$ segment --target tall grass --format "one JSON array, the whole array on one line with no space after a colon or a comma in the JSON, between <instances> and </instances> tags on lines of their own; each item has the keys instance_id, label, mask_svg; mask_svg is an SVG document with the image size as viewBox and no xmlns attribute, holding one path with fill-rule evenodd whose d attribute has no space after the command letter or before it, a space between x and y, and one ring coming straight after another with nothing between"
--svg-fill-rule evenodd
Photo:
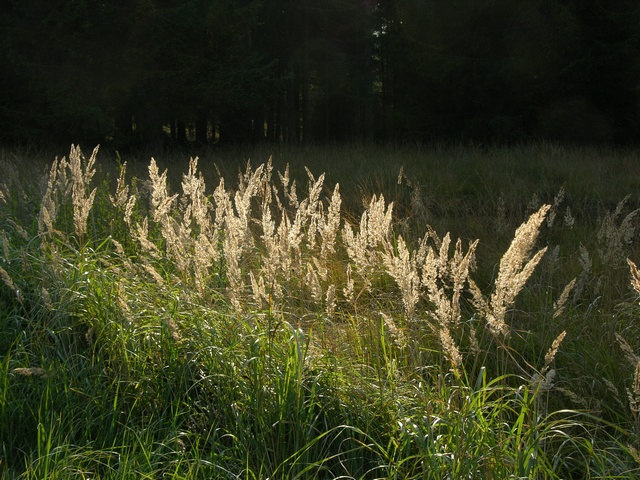
<instances>
[{"instance_id":1,"label":"tall grass","mask_svg":"<svg viewBox=\"0 0 640 480\"><path fill-rule=\"evenodd\" d=\"M0 188L1 274L0 465L3 478L631 478L639 475L640 451L637 304L640 276L632 260L640 258L637 239L637 195L630 175L606 174L618 187L591 182L603 174L598 155L620 167L630 164L633 153L566 150L546 144L523 149L325 150L277 151L274 161L242 167L234 181L222 153L214 168L201 169L213 160L190 158L179 178L171 173L180 167L152 158L144 173L137 161L114 168L100 161L97 148L86 158L77 146L47 169L42 181L34 182L35 173L18 169L10 156ZM582 158L582 181L570 174ZM324 164L325 175L312 172Z\"/></svg>"}]
</instances>

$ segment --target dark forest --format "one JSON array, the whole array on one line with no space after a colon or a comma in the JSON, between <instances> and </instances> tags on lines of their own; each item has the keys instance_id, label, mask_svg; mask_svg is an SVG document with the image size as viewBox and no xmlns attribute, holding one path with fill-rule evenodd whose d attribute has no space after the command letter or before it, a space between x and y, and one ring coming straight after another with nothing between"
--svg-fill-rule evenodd
<instances>
[{"instance_id":1,"label":"dark forest","mask_svg":"<svg viewBox=\"0 0 640 480\"><path fill-rule=\"evenodd\" d=\"M628 0L468 0L446 1L408 0L302 0L190 0L178 2L163 0L104 1L90 0L5 0L0 11L0 92L0 141L7 145L94 142L118 149L166 147L185 144L370 142L393 143L441 141L508 142L544 139L574 143L637 144L640 131L640 2Z\"/></svg>"}]
</instances>

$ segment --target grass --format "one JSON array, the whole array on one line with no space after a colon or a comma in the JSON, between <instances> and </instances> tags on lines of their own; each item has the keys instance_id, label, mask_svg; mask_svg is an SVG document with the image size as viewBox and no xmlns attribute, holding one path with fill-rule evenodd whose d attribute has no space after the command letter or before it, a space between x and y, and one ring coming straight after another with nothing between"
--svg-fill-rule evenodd
<instances>
[{"instance_id":1,"label":"grass","mask_svg":"<svg viewBox=\"0 0 640 480\"><path fill-rule=\"evenodd\" d=\"M529 478L636 478L640 473L640 388L637 292L626 259L639 260L637 152L572 148L538 144L506 148L446 147L414 148L332 147L253 149L205 152L197 163L183 158L129 159L128 165L97 152L87 157L75 148L59 161L3 153L0 189L0 334L0 479L105 478L356 479Z\"/></svg>"}]
</instances>

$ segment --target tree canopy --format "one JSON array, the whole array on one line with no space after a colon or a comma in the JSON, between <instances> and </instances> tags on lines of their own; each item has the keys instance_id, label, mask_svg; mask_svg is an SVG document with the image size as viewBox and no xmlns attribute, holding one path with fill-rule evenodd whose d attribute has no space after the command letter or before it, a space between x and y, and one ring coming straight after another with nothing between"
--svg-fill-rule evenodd
<instances>
[{"instance_id":1,"label":"tree canopy","mask_svg":"<svg viewBox=\"0 0 640 480\"><path fill-rule=\"evenodd\" d=\"M266 142L419 141L437 140L512 141L542 138L565 141L636 143L640 132L640 3L630 0L449 0L322 0L187 0L179 2L164 0L103 1L93 0L7 0L0 12L0 61L4 65L0 83L0 140L6 143L37 142L101 142L118 148L196 143Z\"/></svg>"}]
</instances>

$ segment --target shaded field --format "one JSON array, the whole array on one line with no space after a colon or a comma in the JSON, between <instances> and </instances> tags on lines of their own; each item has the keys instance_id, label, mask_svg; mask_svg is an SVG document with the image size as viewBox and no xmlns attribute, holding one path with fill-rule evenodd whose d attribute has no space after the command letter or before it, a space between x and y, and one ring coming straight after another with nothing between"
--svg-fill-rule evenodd
<instances>
[{"instance_id":1,"label":"shaded field","mask_svg":"<svg viewBox=\"0 0 640 480\"><path fill-rule=\"evenodd\" d=\"M0 330L0 468L5 478L636 478L640 473L640 349L638 293L640 278L633 262L640 260L638 231L640 164L639 152L572 148L541 144L506 148L442 147L393 149L368 147L248 148L203 152L200 158L121 158L73 148L64 158L3 153L0 186Z\"/></svg>"}]
</instances>

